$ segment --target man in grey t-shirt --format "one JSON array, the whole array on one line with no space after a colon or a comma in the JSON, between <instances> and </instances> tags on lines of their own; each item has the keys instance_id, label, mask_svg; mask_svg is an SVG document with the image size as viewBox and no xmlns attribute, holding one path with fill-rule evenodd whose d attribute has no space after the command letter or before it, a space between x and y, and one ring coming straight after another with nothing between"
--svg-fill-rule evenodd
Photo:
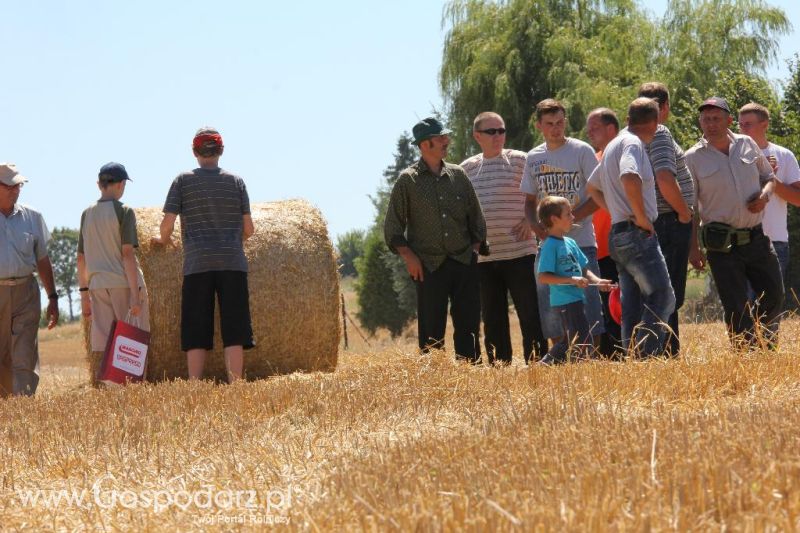
<instances>
[{"instance_id":1,"label":"man in grey t-shirt","mask_svg":"<svg viewBox=\"0 0 800 533\"><path fill-rule=\"evenodd\" d=\"M242 243L254 233L247 190L242 179L220 168L218 163L224 147L220 134L213 128L200 128L193 139L193 151L199 165L195 170L182 173L173 181L164 206L164 218L161 224L159 237L152 238L153 244L170 244L176 218L180 215L184 253L181 325L181 344L187 355L189 379L198 379L202 377L207 351L213 348L214 317L215 297L219 298L222 336L229 382L241 378L243 369L243 350L254 346L249 307L249 297L247 281L247 264Z\"/></svg>"},{"instance_id":2,"label":"man in grey t-shirt","mask_svg":"<svg viewBox=\"0 0 800 533\"><path fill-rule=\"evenodd\" d=\"M658 105L653 99L637 97L628 108L628 127L607 145L602 161L589 180L588 190L597 204L609 211L612 221L609 243L609 253L618 266L622 304L622 346L631 347L645 357L663 355L667 332L666 322L674 309L675 299L668 275L666 265L657 240L653 224L657 216L655 181L644 145L652 141L658 125Z\"/></svg>"},{"instance_id":3,"label":"man in grey t-shirt","mask_svg":"<svg viewBox=\"0 0 800 533\"><path fill-rule=\"evenodd\" d=\"M592 221L592 214L598 207L587 195L586 182L597 165L597 160L593 148L583 141L565 136L566 118L565 109L561 103L553 99L547 99L537 103L535 127L542 132L545 142L535 147L528 153L520 188L526 195L525 211L529 222L540 240L546 239L546 231L536 215L538 202L548 196L558 196L566 198L572 206L576 227L566 235L575 240L589 261L588 270L599 272L597 261L597 248ZM537 281L537 293L543 334L555 342L562 336L563 330L560 317L551 307L549 295L550 287ZM596 286L584 289L586 300L585 311L595 340L599 342L599 335L605 332L600 294Z\"/></svg>"},{"instance_id":4,"label":"man in grey t-shirt","mask_svg":"<svg viewBox=\"0 0 800 533\"><path fill-rule=\"evenodd\" d=\"M680 348L678 311L683 304L687 279L690 245L692 230L692 206L694 202L694 186L691 175L687 169L684 152L674 139L670 131L663 123L668 119L670 112L669 91L663 83L649 82L640 86L638 96L655 99L659 106L659 125L654 138L647 146L647 151L652 167L656 183L656 197L658 216L654 224L660 247L665 260L676 300L675 308L669 319L669 325L671 329L667 346L668 352L674 357L678 356Z\"/></svg>"}]
</instances>

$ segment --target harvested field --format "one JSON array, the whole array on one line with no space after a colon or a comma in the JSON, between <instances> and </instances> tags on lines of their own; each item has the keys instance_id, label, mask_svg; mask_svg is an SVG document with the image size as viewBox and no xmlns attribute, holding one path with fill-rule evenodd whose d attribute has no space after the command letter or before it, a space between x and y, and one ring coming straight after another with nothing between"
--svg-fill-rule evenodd
<instances>
[{"instance_id":1,"label":"harvested field","mask_svg":"<svg viewBox=\"0 0 800 533\"><path fill-rule=\"evenodd\" d=\"M456 364L448 354L417 357L410 339L341 353L335 373L297 374L230 386L180 381L103 391L58 375L73 375L82 363L78 333L71 354L67 339L43 339L43 384L39 397L0 402L0 417L5 423L0 439L0 514L4 528L181 530L232 529L269 523L310 530L667 530L792 530L800 527L800 464L797 453L800 448L800 323L793 319L782 326L782 346L777 353L730 354L721 324L684 325L687 358L677 361L585 363L553 368L531 367L485 368ZM82 504L43 500L64 489L86 495ZM206 507L204 494L217 499ZM38 503L23 500L39 493ZM230 503L236 493L245 499Z\"/></svg>"}]
</instances>

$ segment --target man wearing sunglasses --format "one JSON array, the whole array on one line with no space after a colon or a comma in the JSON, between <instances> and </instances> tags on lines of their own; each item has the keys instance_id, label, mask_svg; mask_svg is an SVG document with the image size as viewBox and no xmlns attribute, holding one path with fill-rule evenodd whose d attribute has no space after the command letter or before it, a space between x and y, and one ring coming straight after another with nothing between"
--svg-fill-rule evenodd
<instances>
[{"instance_id":1,"label":"man wearing sunglasses","mask_svg":"<svg viewBox=\"0 0 800 533\"><path fill-rule=\"evenodd\" d=\"M15 165L8 163L0 163L0 398L12 395L33 395L37 389L39 378L38 329L41 312L39 287L33 273L37 271L49 298L47 313L49 319L48 328L52 329L58 321L59 313L52 266L47 253L47 244L50 238L50 234L40 213L28 207L18 203L21 188L28 179L19 174Z\"/></svg>"},{"instance_id":2,"label":"man wearing sunglasses","mask_svg":"<svg viewBox=\"0 0 800 533\"><path fill-rule=\"evenodd\" d=\"M522 334L524 361L528 363L532 353L536 361L547 353L547 341L542 332L537 302L536 283L533 273L537 247L534 236L524 215L525 195L519 189L526 158L525 152L504 148L506 137L505 124L501 116L493 112L483 112L476 117L473 124L473 137L482 151L461 163L477 194L487 223L487 238L492 248L492 255L479 257L481 307L485 337L484 341L489 363L511 364L513 351L511 343L507 295L510 292L519 321Z\"/></svg>"},{"instance_id":3,"label":"man wearing sunglasses","mask_svg":"<svg viewBox=\"0 0 800 533\"><path fill-rule=\"evenodd\" d=\"M541 241L547 237L546 231L536 216L538 201L548 196L558 196L567 198L572 206L575 227L566 235L575 240L588 260L588 269L593 272L600 272L597 260L597 246L591 217L597 206L588 196L585 185L598 163L591 145L577 139L565 136L566 124L566 111L561 103L553 99L546 99L537 104L535 112L535 126L541 133L545 141L531 150L528 154L520 188L526 195L525 213L532 228ZM537 287L539 309L543 333L554 342L559 341L563 331L560 316L551 309L548 285L539 283ZM597 287L588 287L584 290L585 298L585 311L595 342L599 345L600 337L605 331L600 294Z\"/></svg>"},{"instance_id":4,"label":"man wearing sunglasses","mask_svg":"<svg viewBox=\"0 0 800 533\"><path fill-rule=\"evenodd\" d=\"M456 358L477 364L480 360L479 334L480 320L480 301L477 256L482 243L486 240L486 225L480 204L471 183L461 167L444 161L450 141L449 131L433 116L419 122L413 127L414 143L419 146L421 157L419 161L401 172L392 190L384 224L384 236L388 248L403 258L410 276L416 282L418 302L418 324L419 346L423 353L432 349L443 349L449 301L453 323Z\"/></svg>"}]
</instances>

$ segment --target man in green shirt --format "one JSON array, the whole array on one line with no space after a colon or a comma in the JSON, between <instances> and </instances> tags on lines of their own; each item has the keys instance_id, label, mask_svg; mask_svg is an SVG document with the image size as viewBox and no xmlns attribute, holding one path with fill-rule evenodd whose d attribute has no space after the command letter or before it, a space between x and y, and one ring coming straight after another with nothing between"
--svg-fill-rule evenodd
<instances>
[{"instance_id":1,"label":"man in green shirt","mask_svg":"<svg viewBox=\"0 0 800 533\"><path fill-rule=\"evenodd\" d=\"M443 349L449 300L451 307L456 357L476 363L480 361L479 335L480 313L479 274L477 263L478 250L486 237L486 225L477 196L469 179L461 167L444 161L450 141L449 132L437 119L431 117L418 122L413 129L414 143L420 147L421 159L401 173L391 193L384 226L385 239L388 247L404 259L408 272L417 285L419 346L424 353L432 348Z\"/></svg>"}]
</instances>

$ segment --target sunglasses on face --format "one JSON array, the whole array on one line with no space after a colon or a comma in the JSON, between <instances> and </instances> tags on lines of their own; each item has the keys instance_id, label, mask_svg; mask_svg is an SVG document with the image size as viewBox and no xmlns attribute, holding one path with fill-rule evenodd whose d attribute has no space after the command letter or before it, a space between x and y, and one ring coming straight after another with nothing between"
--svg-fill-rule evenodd
<instances>
[{"instance_id":1,"label":"sunglasses on face","mask_svg":"<svg viewBox=\"0 0 800 533\"><path fill-rule=\"evenodd\" d=\"M23 185L23 183L17 183L19 184L12 185L0 184L1 185L7 190L21 189Z\"/></svg>"},{"instance_id":2,"label":"sunglasses on face","mask_svg":"<svg viewBox=\"0 0 800 533\"><path fill-rule=\"evenodd\" d=\"M480 133L483 133L491 136L498 135L502 135L506 133L506 129L504 128L487 128L489 129L479 130Z\"/></svg>"}]
</instances>

